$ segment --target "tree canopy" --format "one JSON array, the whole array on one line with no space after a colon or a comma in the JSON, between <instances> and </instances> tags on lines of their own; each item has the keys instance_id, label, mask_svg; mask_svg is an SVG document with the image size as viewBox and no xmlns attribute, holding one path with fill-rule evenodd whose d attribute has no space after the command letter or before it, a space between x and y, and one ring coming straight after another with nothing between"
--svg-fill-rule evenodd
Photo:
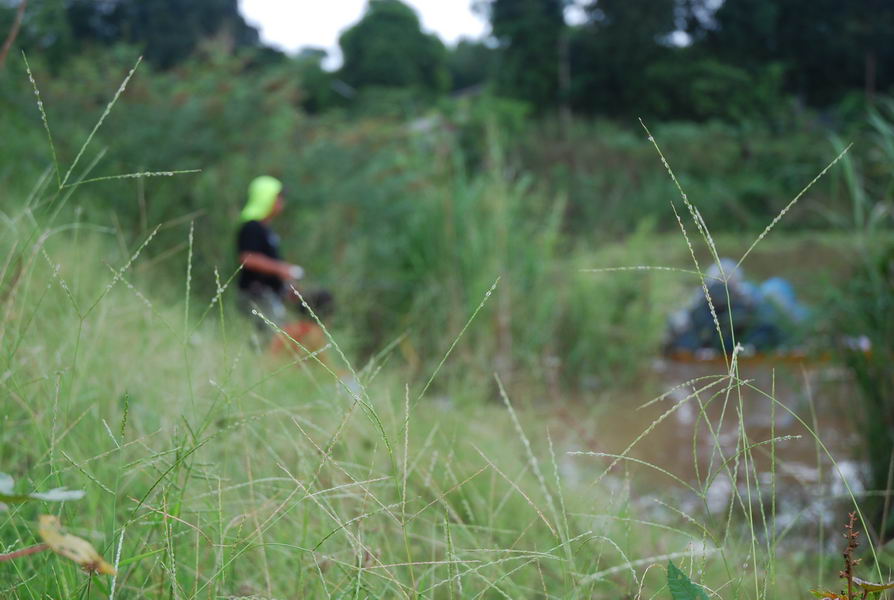
<instances>
[{"instance_id":1,"label":"tree canopy","mask_svg":"<svg viewBox=\"0 0 894 600\"><path fill-rule=\"evenodd\" d=\"M498 91L508 96L526 100L539 107L546 108L556 105L559 100L559 69L560 45L565 24L563 14L563 0L492 0L489 5L485 5L485 12L489 16L493 33L500 47L499 64L496 82Z\"/></svg>"},{"instance_id":2,"label":"tree canopy","mask_svg":"<svg viewBox=\"0 0 894 600\"><path fill-rule=\"evenodd\" d=\"M765 118L795 97L800 105L827 108L851 97L871 101L876 94L889 93L894 85L894 4L889 0L598 0L577 4L580 16L570 25L565 18L571 0L468 0L491 25L491 36L482 40L465 40L448 49L436 35L423 31L417 13L402 0L370 0L361 19L343 33L339 41L344 61L338 72L323 69L320 53L292 56L293 71L305 89L304 107L315 112L352 102L362 103L377 91L381 106L394 106L394 98L412 98L413 104L428 103L449 92L474 88L520 102L542 116L563 106L585 115L642 116L670 119L731 119ZM31 0L16 43L30 53L38 53L56 68L88 48L122 43L137 47L156 68L170 70L192 56L206 38L214 38L220 47L253 52L255 66L286 60L280 52L262 45L257 31L242 18L236 0ZM11 31L20 0L0 0L0 31Z\"/></svg>"},{"instance_id":3,"label":"tree canopy","mask_svg":"<svg viewBox=\"0 0 894 600\"><path fill-rule=\"evenodd\" d=\"M449 73L447 69L447 50L438 37L423 32L417 14L410 7L398 0L370 0L366 12L360 21L342 34L339 40L344 62L339 74L344 81L355 88L366 87L406 87L437 93L445 92L449 86Z\"/></svg>"},{"instance_id":4,"label":"tree canopy","mask_svg":"<svg viewBox=\"0 0 894 600\"><path fill-rule=\"evenodd\" d=\"M122 42L138 46L148 61L160 68L169 68L186 59L194 52L201 40L215 36L224 36L233 47L238 48L259 46L258 31L246 23L239 11L237 0L45 0L29 4L19 41L23 47L50 54L57 63L93 44L106 45ZM8 19L0 18L0 25Z\"/></svg>"}]
</instances>

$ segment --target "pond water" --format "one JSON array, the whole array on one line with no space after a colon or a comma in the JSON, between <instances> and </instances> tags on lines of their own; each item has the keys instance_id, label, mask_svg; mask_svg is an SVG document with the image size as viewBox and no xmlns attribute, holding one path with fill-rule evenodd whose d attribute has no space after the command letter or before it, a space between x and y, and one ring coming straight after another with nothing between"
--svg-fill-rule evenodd
<instances>
[{"instance_id":1,"label":"pond water","mask_svg":"<svg viewBox=\"0 0 894 600\"><path fill-rule=\"evenodd\" d=\"M850 507L850 492L860 495L863 491L859 440L853 430L854 390L846 373L830 364L740 365L738 378L748 385L731 386L723 365L685 364L662 361L655 363L651 377L643 380L641 393L601 394L564 401L556 414L561 425L562 468L567 479L583 485L599 479L601 484L628 485L634 502L654 514L656 520L672 518L677 510L701 521L708 515L725 514L737 488L741 499L756 513L762 510L778 531L786 531L793 540L838 538L825 533L829 527L837 529ZM738 515L744 508L735 500Z\"/></svg>"}]
</instances>

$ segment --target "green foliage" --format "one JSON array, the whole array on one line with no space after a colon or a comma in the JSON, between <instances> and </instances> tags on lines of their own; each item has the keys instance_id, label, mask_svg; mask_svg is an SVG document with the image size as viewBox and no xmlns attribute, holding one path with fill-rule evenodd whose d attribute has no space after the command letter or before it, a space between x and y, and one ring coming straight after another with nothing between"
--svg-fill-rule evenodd
<instances>
[{"instance_id":1,"label":"green foliage","mask_svg":"<svg viewBox=\"0 0 894 600\"><path fill-rule=\"evenodd\" d=\"M785 97L782 91L783 69L779 63L768 63L752 72L737 66L708 57L699 59L686 49L677 49L644 68L645 87L638 101L647 114L663 119L673 119L700 121L719 119L735 123L760 122L777 123L787 114Z\"/></svg>"},{"instance_id":2,"label":"green foliage","mask_svg":"<svg viewBox=\"0 0 894 600\"><path fill-rule=\"evenodd\" d=\"M202 40L217 36L223 38L232 48L256 48L259 44L258 32L246 23L240 14L236 0L108 0L101 2L90 0L48 0L30 3L19 42L26 51L52 57L54 65L66 63L70 57L97 45L104 46L125 43L138 47L150 63L160 68L169 68L188 59L199 46Z\"/></svg>"},{"instance_id":3,"label":"green foliage","mask_svg":"<svg viewBox=\"0 0 894 600\"><path fill-rule=\"evenodd\" d=\"M559 54L560 40L564 28L563 5L562 0L492 0L488 6L493 33L500 45L496 83L500 93L513 98L525 100L541 111L556 105L559 100Z\"/></svg>"},{"instance_id":4,"label":"green foliage","mask_svg":"<svg viewBox=\"0 0 894 600\"><path fill-rule=\"evenodd\" d=\"M486 85L494 78L497 56L497 51L484 42L465 39L461 39L453 48L449 49L448 58L448 67L451 75L452 89L456 91L468 90L475 86Z\"/></svg>"},{"instance_id":5,"label":"green foliage","mask_svg":"<svg viewBox=\"0 0 894 600\"><path fill-rule=\"evenodd\" d=\"M886 489L890 482L890 469L891 457L894 452L894 377L891 366L894 355L894 317L894 247L889 240L879 241L877 245L862 248L863 260L858 269L835 295L835 332L848 338L837 343L844 362L853 374L859 389L860 407L853 412L863 445L863 455L869 466L867 486L871 489ZM867 508L880 518L882 507L881 500L868 499ZM860 340L868 340L871 351L867 352ZM890 531L892 526L890 521L883 526Z\"/></svg>"},{"instance_id":6,"label":"green foliage","mask_svg":"<svg viewBox=\"0 0 894 600\"><path fill-rule=\"evenodd\" d=\"M468 173L475 174L490 167L498 157L490 151L498 147L502 153L507 146L516 142L527 129L531 115L530 105L521 101L486 94L479 96L472 96L445 103L440 107L446 120L454 129L457 154L461 159L462 165Z\"/></svg>"},{"instance_id":7,"label":"green foliage","mask_svg":"<svg viewBox=\"0 0 894 600\"><path fill-rule=\"evenodd\" d=\"M861 435L862 451L869 468L867 487L871 489L887 489L891 484L891 458L894 454L894 371L890 368L894 357L894 244L891 240L892 177L887 166L894 157L894 108L889 104L872 115L872 125L875 132L875 150L862 159L848 158L844 166L844 182L852 202L852 211L844 223L854 232L853 251L860 259L850 277L834 288L828 301L828 309L832 324L833 346L854 377L859 390L859 405L851 414ZM867 511L879 520L885 517L882 499L867 498ZM890 518L880 527L889 534L894 528L894 524ZM878 169L882 177L874 178L869 174Z\"/></svg>"},{"instance_id":8,"label":"green foliage","mask_svg":"<svg viewBox=\"0 0 894 600\"><path fill-rule=\"evenodd\" d=\"M137 49L154 67L167 70L182 64L209 44L249 57L251 69L276 69L289 61L304 89L302 105L313 114L350 107L355 115L418 115L452 91L481 87L518 102L529 103L533 115L550 116L556 111L634 119L638 117L701 121L719 119L734 123L754 121L775 125L795 118L792 103L827 109L860 96L858 119L878 95L889 92L894 82L888 65L894 58L888 39L894 34L894 7L885 0L793 0L783 3L772 0L739 0L719 3L707 0L603 0L581 4L582 22L569 25L564 21L568 0L479 0L475 4L491 23L492 37L478 41L463 40L449 51L437 36L422 32L416 12L400 0L370 0L364 16L340 37L345 65L334 75L305 54L291 59L260 42L257 31L242 19L236 0L45 0L29 4L17 46L46 60L51 71L58 73L76 56L125 44ZM0 31L8 31L15 13L14 3L0 3Z\"/></svg>"},{"instance_id":9,"label":"green foliage","mask_svg":"<svg viewBox=\"0 0 894 600\"><path fill-rule=\"evenodd\" d=\"M671 594L672 600L709 600L703 589L692 582L685 573L678 568L670 560L667 570L667 584Z\"/></svg>"},{"instance_id":10,"label":"green foliage","mask_svg":"<svg viewBox=\"0 0 894 600\"><path fill-rule=\"evenodd\" d=\"M399 0L370 0L367 10L362 19L342 34L339 40L343 55L344 63L338 74L345 82L355 87L409 88L413 90L433 94L445 92L449 87L449 72L447 68L447 53L443 44L437 37L422 32L419 20L414 10Z\"/></svg>"},{"instance_id":11,"label":"green foliage","mask_svg":"<svg viewBox=\"0 0 894 600\"><path fill-rule=\"evenodd\" d=\"M322 62L326 55L324 50L313 48L304 48L295 59L298 81L300 81L302 107L310 114L317 114L335 105L338 99L333 89L333 74L325 70L322 66Z\"/></svg>"},{"instance_id":12,"label":"green foliage","mask_svg":"<svg viewBox=\"0 0 894 600\"><path fill-rule=\"evenodd\" d=\"M40 2L29 2L17 40L16 47L12 48L10 54L17 54L16 49L21 48L28 52L39 53L55 67L61 65L71 53L75 52L78 47L69 22L65 0L44 0ZM4 38L11 29L17 7L5 2L0 4L0 33ZM7 64L12 61L7 57Z\"/></svg>"},{"instance_id":13,"label":"green foliage","mask_svg":"<svg viewBox=\"0 0 894 600\"><path fill-rule=\"evenodd\" d=\"M662 90L651 90L654 84L646 75L646 70L669 51L664 40L674 29L674 0L637 1L619 0L602 0L589 7L589 21L574 32L571 51L573 63L570 70L575 73L573 98L575 106L587 111L613 114L640 115L643 95L662 94Z\"/></svg>"},{"instance_id":14,"label":"green foliage","mask_svg":"<svg viewBox=\"0 0 894 600\"><path fill-rule=\"evenodd\" d=\"M109 215L113 210L120 227L136 238L146 237L150 223L160 223L191 213L208 217L198 223L224 233L231 230L244 195L244 183L259 171L281 172L290 162L291 135L304 119L298 110L302 97L298 83L289 67L259 71L251 68L248 58L234 58L212 46L201 56L182 65L177 71L155 72L145 64L95 139L82 162L85 170L95 158L101 159L90 171L76 172L73 177L99 177L139 171L168 171L175 165L184 170L205 167L187 189L162 179L135 185L133 181L112 181L98 188L89 201L81 205L85 216ZM62 165L72 162L94 119L99 116L115 90L105 82L119 78L133 65L134 50L120 47L118 52L101 61L90 53L71 59L68 72L72 79L50 79L40 65L33 65L46 102L53 106L49 118L58 141L57 152ZM20 73L11 73L9 79L13 105L21 111L10 127L39 123L32 95L12 78ZM232 259L231 248L217 244L196 249L202 259L228 269ZM47 164L47 151L36 145L34 159L24 164L37 166ZM24 173L0 172L12 182L22 182ZM113 132L127 127L132 133L121 137ZM162 244L179 244L162 234ZM27 152L27 138L19 150ZM23 115L31 115L31 120L19 121ZM30 173L37 181L39 169Z\"/></svg>"},{"instance_id":15,"label":"green foliage","mask_svg":"<svg viewBox=\"0 0 894 600\"><path fill-rule=\"evenodd\" d=\"M653 218L663 231L675 224L668 200L674 192L672 183L654 166L660 165L638 131L606 120L580 121L566 131L557 123L548 122L527 128L517 143L516 158L519 170L537 175L539 185L551 193L568 194L566 225L568 231L584 236L603 236L625 235L635 230L643 219ZM734 126L718 122L699 124L680 122L657 122L655 132L672 158L686 190L714 231L760 230L786 203L792 189L803 187L837 152L827 144L817 144L814 134L792 127L781 134L759 124ZM829 215L850 211L850 202L832 177L813 188L810 206L798 213L798 218L782 222L781 226L793 229L829 227ZM879 172L870 177L882 184L887 176Z\"/></svg>"},{"instance_id":16,"label":"green foliage","mask_svg":"<svg viewBox=\"0 0 894 600\"><path fill-rule=\"evenodd\" d=\"M604 244L598 253L581 253L570 266L569 272L579 271L582 275L571 278L557 290L561 297L561 311L558 316L557 333L553 338L556 357L560 356L567 381L574 386L588 388L612 386L619 381L630 381L643 367L637 357L655 354L660 345L666 317L665 312L655 307L672 307L686 292L685 287L669 278L638 273L590 272L595 269L660 263L666 259L654 244L654 226L645 221L638 230L625 238L622 244L614 245Z\"/></svg>"},{"instance_id":17,"label":"green foliage","mask_svg":"<svg viewBox=\"0 0 894 600\"><path fill-rule=\"evenodd\" d=\"M879 69L878 65L891 60L892 48L884 41L894 34L894 11L889 3L882 0L858 0L846 2L835 0L797 0L781 3L770 0L743 0L723 3L715 14L714 23L706 33L706 46L727 60L759 69L770 62L780 62L786 66L785 89L819 106L839 100L848 89L862 89L869 93L889 89L894 82L890 73Z\"/></svg>"}]
</instances>

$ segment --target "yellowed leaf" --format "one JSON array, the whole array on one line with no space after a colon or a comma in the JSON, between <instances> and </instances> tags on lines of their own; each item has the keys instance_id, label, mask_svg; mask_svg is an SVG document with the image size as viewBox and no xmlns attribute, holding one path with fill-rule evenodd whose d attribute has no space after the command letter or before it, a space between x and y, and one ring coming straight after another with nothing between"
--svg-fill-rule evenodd
<instances>
[{"instance_id":1,"label":"yellowed leaf","mask_svg":"<svg viewBox=\"0 0 894 600\"><path fill-rule=\"evenodd\" d=\"M882 583L874 583L861 579L857 577L853 577L853 582L862 588L865 592L880 592L889 589L894 588L894 582Z\"/></svg>"},{"instance_id":2,"label":"yellowed leaf","mask_svg":"<svg viewBox=\"0 0 894 600\"><path fill-rule=\"evenodd\" d=\"M106 562L90 543L83 539L63 531L59 518L53 515L40 515L38 519L38 534L52 551L79 564L86 572L93 574L100 574L115 575L116 571L112 565Z\"/></svg>"}]
</instances>

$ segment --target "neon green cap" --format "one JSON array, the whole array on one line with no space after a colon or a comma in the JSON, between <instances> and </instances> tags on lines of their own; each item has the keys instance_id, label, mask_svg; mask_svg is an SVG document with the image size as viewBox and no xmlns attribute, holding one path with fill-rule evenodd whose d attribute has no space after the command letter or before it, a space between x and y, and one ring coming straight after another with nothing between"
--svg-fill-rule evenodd
<instances>
[{"instance_id":1,"label":"neon green cap","mask_svg":"<svg viewBox=\"0 0 894 600\"><path fill-rule=\"evenodd\" d=\"M268 217L272 211L277 197L282 190L283 186L279 180L270 176L265 175L255 178L250 184L248 190L248 199L241 215L242 221L262 220Z\"/></svg>"}]
</instances>

